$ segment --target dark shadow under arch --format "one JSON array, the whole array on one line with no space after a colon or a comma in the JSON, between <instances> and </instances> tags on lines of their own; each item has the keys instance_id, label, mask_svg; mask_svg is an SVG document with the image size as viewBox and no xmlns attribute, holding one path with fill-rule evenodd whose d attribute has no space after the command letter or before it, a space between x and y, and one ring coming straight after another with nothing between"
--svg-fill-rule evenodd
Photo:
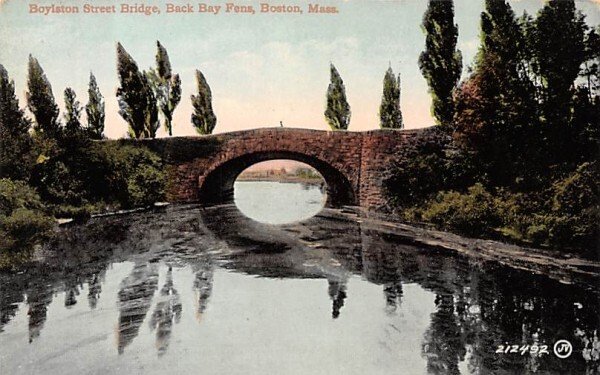
<instances>
[{"instance_id":1,"label":"dark shadow under arch","mask_svg":"<svg viewBox=\"0 0 600 375\"><path fill-rule=\"evenodd\" d=\"M312 167L322 175L327 185L327 207L340 207L346 205L355 205L357 195L354 191L348 179L338 170L326 162L314 157L300 153L285 151L272 151L251 153L226 161L208 173L199 187L199 196L200 202L207 205L229 203L233 202L234 188L234 182L242 171L251 166L260 162L279 159L292 160L304 163Z\"/></svg>"}]
</instances>

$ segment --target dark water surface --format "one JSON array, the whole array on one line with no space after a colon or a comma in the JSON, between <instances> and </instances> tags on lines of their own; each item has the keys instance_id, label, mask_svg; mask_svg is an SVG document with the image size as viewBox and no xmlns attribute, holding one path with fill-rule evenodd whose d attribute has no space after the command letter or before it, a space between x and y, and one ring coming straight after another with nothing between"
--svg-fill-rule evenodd
<instances>
[{"instance_id":1,"label":"dark water surface","mask_svg":"<svg viewBox=\"0 0 600 375\"><path fill-rule=\"evenodd\" d=\"M501 265L405 244L401 238L386 234L354 217L329 210L300 223L278 226L258 223L242 216L234 205L208 208L189 206L172 206L151 212L93 219L89 224L61 229L60 238L45 245L45 256L29 269L17 275L0 274L0 374L437 374L590 373L598 367L599 289L583 285L567 285ZM507 344L548 346L549 353L496 353L499 346ZM553 353L553 344L561 338L572 342L572 356L562 360Z\"/></svg>"}]
</instances>

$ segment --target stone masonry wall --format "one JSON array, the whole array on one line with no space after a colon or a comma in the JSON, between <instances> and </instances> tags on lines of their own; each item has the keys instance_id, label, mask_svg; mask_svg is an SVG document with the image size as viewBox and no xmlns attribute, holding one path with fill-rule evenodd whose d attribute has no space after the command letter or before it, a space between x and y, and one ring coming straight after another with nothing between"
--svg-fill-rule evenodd
<instances>
[{"instance_id":1,"label":"stone masonry wall","mask_svg":"<svg viewBox=\"0 0 600 375\"><path fill-rule=\"evenodd\" d=\"M198 137L178 137L128 142L140 142L159 154L167 165L169 180L166 199L173 202L189 202L198 200L200 188L207 176L228 161L254 154L271 155L275 158L290 158L300 161L317 160L334 168L343 174L350 183L358 204L368 210L379 211L385 206L384 180L386 173L399 153L398 149L411 142L426 130L377 130L365 132L329 131L283 128L267 128Z\"/></svg>"}]
</instances>

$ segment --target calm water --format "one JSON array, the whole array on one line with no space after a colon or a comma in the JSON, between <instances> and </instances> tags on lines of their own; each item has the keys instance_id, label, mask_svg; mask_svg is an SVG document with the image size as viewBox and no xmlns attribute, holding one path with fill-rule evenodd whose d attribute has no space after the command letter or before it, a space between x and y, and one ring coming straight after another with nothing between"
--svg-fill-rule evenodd
<instances>
[{"instance_id":1,"label":"calm water","mask_svg":"<svg viewBox=\"0 0 600 375\"><path fill-rule=\"evenodd\" d=\"M599 310L599 288L585 284L568 285L489 262L480 261L410 245L370 223L326 208L319 215L299 223L280 226L267 225L248 219L233 205L205 209L197 206L173 206L150 212L95 219L85 225L62 228L59 238L46 244L44 256L38 263L16 275L0 274L0 374L414 374L502 374L529 373L544 374L589 373L598 368L598 353L589 349L598 346ZM496 353L499 344L548 345L549 354ZM573 355L559 360L551 350L557 339L567 339L573 344Z\"/></svg>"},{"instance_id":2,"label":"calm water","mask_svg":"<svg viewBox=\"0 0 600 375\"><path fill-rule=\"evenodd\" d=\"M270 224L285 224L307 219L318 213L325 204L326 196L318 185L312 185L296 183L264 182L253 182L237 181L234 186L234 199L237 206L243 214L255 220Z\"/></svg>"}]
</instances>

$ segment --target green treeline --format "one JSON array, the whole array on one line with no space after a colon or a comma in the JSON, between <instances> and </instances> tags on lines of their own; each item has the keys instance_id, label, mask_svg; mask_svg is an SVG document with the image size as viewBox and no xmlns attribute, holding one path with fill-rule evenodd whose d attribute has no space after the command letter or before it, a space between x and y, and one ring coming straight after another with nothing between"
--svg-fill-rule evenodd
<instances>
[{"instance_id":1,"label":"green treeline","mask_svg":"<svg viewBox=\"0 0 600 375\"><path fill-rule=\"evenodd\" d=\"M535 17L525 14L518 18L506 1L485 0L485 10L481 15L481 42L475 62L464 79L459 83L460 52L455 49L457 29L454 25L452 1L431 1L422 21L427 43L420 60L420 67L429 84L433 100L432 112L440 126L435 131L437 135L416 143L392 169L386 183L395 211L407 221L432 223L441 228L475 236L493 237L560 248L569 248L595 255L598 236L598 173L600 96L599 62L600 54L599 28L590 28L572 0L548 1Z\"/></svg>"},{"instance_id":2,"label":"green treeline","mask_svg":"<svg viewBox=\"0 0 600 375\"><path fill-rule=\"evenodd\" d=\"M51 84L38 60L30 55L28 66L26 105L33 118L26 115L17 98L14 84L5 68L0 64L0 237L0 268L7 257L25 255L51 228L55 218L86 219L92 212L146 206L163 199L166 180L163 163L158 156L142 146L94 141L104 139L105 113L105 102L94 75L90 73L87 104L82 105L73 89L68 87L63 92L65 112L61 115ZM181 99L181 81L178 74L173 73L167 51L161 43L157 41L156 67L141 72L135 61L119 43L117 47L117 72L120 84L117 93L120 114L128 124L130 138L154 138L161 125L169 135L173 135L173 113ZM210 134L217 123L212 108L210 88L201 72L197 70L198 95L191 98L195 109L192 119L200 134Z\"/></svg>"}]
</instances>

